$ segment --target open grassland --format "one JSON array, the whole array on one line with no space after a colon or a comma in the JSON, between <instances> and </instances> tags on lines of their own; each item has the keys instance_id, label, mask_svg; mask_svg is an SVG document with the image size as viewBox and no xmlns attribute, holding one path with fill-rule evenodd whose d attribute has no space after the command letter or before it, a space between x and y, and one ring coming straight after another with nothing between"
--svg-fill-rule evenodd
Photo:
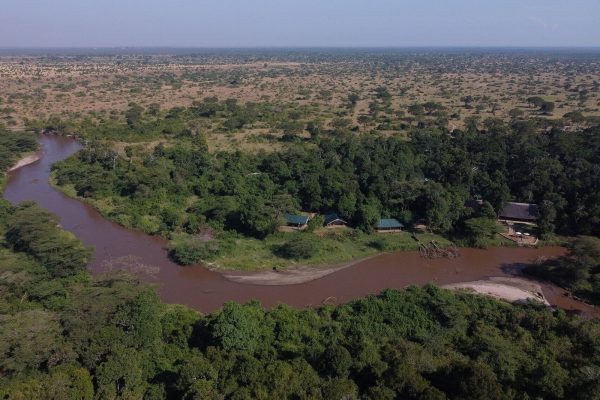
<instances>
[{"instance_id":1,"label":"open grassland","mask_svg":"<svg viewBox=\"0 0 600 400\"><path fill-rule=\"evenodd\" d=\"M123 115L133 102L147 109L162 110L188 106L209 96L223 100L234 98L241 104L251 102L293 106L312 119L321 121L326 125L345 119L359 131L405 132L417 125L444 125L450 129L464 128L466 124L497 118L507 121L518 116L541 116L539 109L526 101L534 95L554 104L554 112L544 113L543 118L553 120L577 110L587 117L600 115L599 95L600 65L595 55L567 56L532 53L483 53L464 54L421 52L374 51L363 53L337 53L267 52L263 54L223 53L171 56L148 55L0 57L0 77L3 86L0 95L0 119L5 125L20 128L35 120L47 120L53 117L100 122ZM208 136L210 149L271 149L280 131L259 123L221 133L218 124L196 127L202 132L217 132ZM423 111L414 107L428 102L440 105Z\"/></svg>"}]
</instances>

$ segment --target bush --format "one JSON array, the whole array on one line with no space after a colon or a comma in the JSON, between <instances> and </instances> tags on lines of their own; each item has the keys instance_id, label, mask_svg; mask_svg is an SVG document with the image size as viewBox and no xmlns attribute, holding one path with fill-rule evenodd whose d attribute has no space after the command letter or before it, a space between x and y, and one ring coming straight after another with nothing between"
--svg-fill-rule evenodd
<instances>
[{"instance_id":1,"label":"bush","mask_svg":"<svg viewBox=\"0 0 600 400\"><path fill-rule=\"evenodd\" d=\"M299 234L282 245L277 249L276 254L281 257L289 259L307 259L315 255L317 248L314 238L306 234Z\"/></svg>"},{"instance_id":2,"label":"bush","mask_svg":"<svg viewBox=\"0 0 600 400\"><path fill-rule=\"evenodd\" d=\"M169 254L172 259L179 264L184 265L191 265L210 260L217 256L219 250L219 246L215 241L209 240L203 240L199 238L189 237L191 238L182 239L174 241L169 247Z\"/></svg>"},{"instance_id":3,"label":"bush","mask_svg":"<svg viewBox=\"0 0 600 400\"><path fill-rule=\"evenodd\" d=\"M309 232L313 232L315 230L323 227L325 223L325 218L321 215L317 215L308 222L308 230Z\"/></svg>"},{"instance_id":4,"label":"bush","mask_svg":"<svg viewBox=\"0 0 600 400\"><path fill-rule=\"evenodd\" d=\"M38 146L35 135L28 133L12 133L4 131L3 127L0 125L0 171L4 172L7 169L17 160L21 153L35 150Z\"/></svg>"},{"instance_id":5,"label":"bush","mask_svg":"<svg viewBox=\"0 0 600 400\"><path fill-rule=\"evenodd\" d=\"M490 242L499 231L498 223L495 220L483 217L472 218L465 221L465 233L471 245L480 248L486 248Z\"/></svg>"}]
</instances>

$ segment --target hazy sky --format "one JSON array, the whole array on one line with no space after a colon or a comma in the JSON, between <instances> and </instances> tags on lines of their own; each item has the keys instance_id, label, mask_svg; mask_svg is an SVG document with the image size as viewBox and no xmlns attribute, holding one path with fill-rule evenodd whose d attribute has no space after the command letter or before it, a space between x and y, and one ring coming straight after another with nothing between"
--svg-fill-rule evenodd
<instances>
[{"instance_id":1,"label":"hazy sky","mask_svg":"<svg viewBox=\"0 0 600 400\"><path fill-rule=\"evenodd\" d=\"M0 47L66 47L159 46L204 47L300 46L600 46L600 0L292 0L0 0Z\"/></svg>"}]
</instances>

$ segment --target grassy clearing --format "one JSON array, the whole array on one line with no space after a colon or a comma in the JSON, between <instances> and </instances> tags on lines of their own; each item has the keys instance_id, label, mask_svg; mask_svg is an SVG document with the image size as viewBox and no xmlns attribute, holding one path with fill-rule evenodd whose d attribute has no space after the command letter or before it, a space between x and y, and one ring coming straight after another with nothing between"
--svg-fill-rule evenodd
<instances>
[{"instance_id":1,"label":"grassy clearing","mask_svg":"<svg viewBox=\"0 0 600 400\"><path fill-rule=\"evenodd\" d=\"M211 266L221 269L255 271L275 268L282 269L298 265L315 266L328 266L345 263L388 251L411 251L418 250L418 243L406 232L390 234L368 234L357 231L346 230L327 231L323 230L313 233L277 233L260 240L236 235L224 234L219 240L222 254L211 262ZM276 255L276 249L286 242L301 235L312 235L315 239L316 252L311 257L300 260L290 260ZM448 240L438 235L430 234L418 234L417 237L424 242L435 240L442 245L451 245Z\"/></svg>"}]
</instances>

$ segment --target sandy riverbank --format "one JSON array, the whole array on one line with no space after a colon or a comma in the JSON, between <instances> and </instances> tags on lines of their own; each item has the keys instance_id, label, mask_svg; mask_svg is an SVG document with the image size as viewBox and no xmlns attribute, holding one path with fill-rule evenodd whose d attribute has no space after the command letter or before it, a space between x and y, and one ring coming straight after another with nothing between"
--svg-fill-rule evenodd
<instances>
[{"instance_id":1,"label":"sandy riverbank","mask_svg":"<svg viewBox=\"0 0 600 400\"><path fill-rule=\"evenodd\" d=\"M537 301L549 306L550 304L546 299L543 293L542 287L537 283L524 278L500 277L493 277L488 279L469 282L465 282L443 285L442 288L454 290L463 290L468 292L486 295L494 298L508 301L512 303L524 303L530 300Z\"/></svg>"},{"instance_id":2,"label":"sandy riverbank","mask_svg":"<svg viewBox=\"0 0 600 400\"><path fill-rule=\"evenodd\" d=\"M336 272L350 267L357 264L379 256L380 254L363 258L347 263L340 265L326 267L306 266L300 266L292 267L279 271L272 270L268 271L258 272L223 271L218 269L213 269L221 274L228 280L238 283L258 285L271 286L292 285L304 283L319 279Z\"/></svg>"},{"instance_id":3,"label":"sandy riverbank","mask_svg":"<svg viewBox=\"0 0 600 400\"><path fill-rule=\"evenodd\" d=\"M544 298L542 287L538 284L525 278L515 277L493 277L488 279L469 282L462 282L444 285L441 288L453 290L460 290L489 296L514 303L524 303L530 300L534 300L549 306L549 302ZM345 265L327 268L319 268L304 266L293 267L282 271L248 272L220 272L226 279L238 283L268 286L294 285L308 282L319 279L363 261L359 260Z\"/></svg>"},{"instance_id":4,"label":"sandy riverbank","mask_svg":"<svg viewBox=\"0 0 600 400\"><path fill-rule=\"evenodd\" d=\"M8 172L13 171L20 168L33 163L37 161L41 158L42 154L42 151L38 151L25 157L21 159L14 165L8 170Z\"/></svg>"},{"instance_id":5,"label":"sandy riverbank","mask_svg":"<svg viewBox=\"0 0 600 400\"><path fill-rule=\"evenodd\" d=\"M524 303L530 300L537 301L549 306L550 304L545 297L541 285L524 277L492 277L486 279L468 282L461 282L443 285L442 288L453 290L461 290L473 293L484 295L514 303ZM373 256L346 264L327 268L320 268L305 266L292 267L281 271L247 272L227 272L219 271L225 278L233 282L247 284L267 286L280 286L300 284L316 280L374 257Z\"/></svg>"}]
</instances>

